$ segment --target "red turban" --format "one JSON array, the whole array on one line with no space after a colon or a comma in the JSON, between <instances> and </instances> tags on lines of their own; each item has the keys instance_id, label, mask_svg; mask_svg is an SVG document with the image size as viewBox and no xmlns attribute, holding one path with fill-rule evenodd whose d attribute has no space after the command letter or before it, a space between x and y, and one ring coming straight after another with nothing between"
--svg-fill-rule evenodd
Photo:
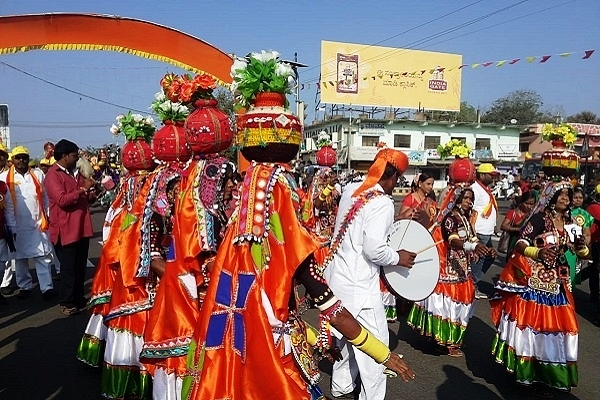
<instances>
[{"instance_id":1,"label":"red turban","mask_svg":"<svg viewBox=\"0 0 600 400\"><path fill-rule=\"evenodd\" d=\"M376 153L375 160L368 170L366 179L360 187L353 193L353 197L356 197L364 191L374 186L379 182L385 170L387 163L389 163L397 169L400 173L404 173L408 165L408 157L404 152L388 148L383 148Z\"/></svg>"}]
</instances>

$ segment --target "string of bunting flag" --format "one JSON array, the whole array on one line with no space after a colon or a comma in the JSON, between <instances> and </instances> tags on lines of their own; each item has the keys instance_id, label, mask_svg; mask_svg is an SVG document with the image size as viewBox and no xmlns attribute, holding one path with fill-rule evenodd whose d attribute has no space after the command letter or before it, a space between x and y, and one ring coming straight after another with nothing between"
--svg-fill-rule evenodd
<instances>
[{"instance_id":1,"label":"string of bunting flag","mask_svg":"<svg viewBox=\"0 0 600 400\"><path fill-rule=\"evenodd\" d=\"M508 65L514 65L523 60L530 64L538 60L540 64L548 62L554 56L565 58L581 52L566 52L554 55L532 56L521 58L506 59L502 60L468 64L457 65L449 68L439 66L434 68L413 71L395 72L390 71L380 72L374 75L362 77L362 80L387 78L416 77L420 77L427 73L432 74L445 71L451 71L468 67L475 69L481 67L485 68L490 66L501 67ZM321 89L321 85L325 88L329 86L334 87L337 82L333 80L324 80L314 83L318 89ZM585 50L583 54L582 60L590 59L595 50ZM299 90L311 89L311 83L302 83Z\"/></svg>"}]
</instances>

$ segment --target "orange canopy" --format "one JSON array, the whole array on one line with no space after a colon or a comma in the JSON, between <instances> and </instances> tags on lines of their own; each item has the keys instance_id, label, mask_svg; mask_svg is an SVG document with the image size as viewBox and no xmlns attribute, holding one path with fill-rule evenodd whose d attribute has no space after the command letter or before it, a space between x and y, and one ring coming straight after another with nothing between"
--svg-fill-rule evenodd
<instances>
[{"instance_id":1,"label":"orange canopy","mask_svg":"<svg viewBox=\"0 0 600 400\"><path fill-rule=\"evenodd\" d=\"M8 16L0 16L1 33L0 38L0 54L40 50L98 50L123 52L141 57L162 61L196 73L209 73L222 84L231 83L230 70L232 63L232 57L213 46L197 38L171 28L144 21L112 15L61 13Z\"/></svg>"}]
</instances>

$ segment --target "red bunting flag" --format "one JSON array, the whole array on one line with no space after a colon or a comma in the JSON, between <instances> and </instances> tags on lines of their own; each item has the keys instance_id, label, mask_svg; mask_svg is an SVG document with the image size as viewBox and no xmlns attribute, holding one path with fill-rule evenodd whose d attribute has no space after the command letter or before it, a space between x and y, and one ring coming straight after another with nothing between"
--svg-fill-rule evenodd
<instances>
[{"instance_id":1,"label":"red bunting flag","mask_svg":"<svg viewBox=\"0 0 600 400\"><path fill-rule=\"evenodd\" d=\"M320 83L318 82L315 84L317 85L317 89L320 90Z\"/></svg>"},{"instance_id":2,"label":"red bunting flag","mask_svg":"<svg viewBox=\"0 0 600 400\"><path fill-rule=\"evenodd\" d=\"M480 64L483 65L485 67L489 66L493 64L493 62L487 62Z\"/></svg>"},{"instance_id":3,"label":"red bunting flag","mask_svg":"<svg viewBox=\"0 0 600 400\"><path fill-rule=\"evenodd\" d=\"M462 69L464 67L469 66L466 64L462 64L464 65L460 65L458 68L458 69Z\"/></svg>"},{"instance_id":4,"label":"red bunting flag","mask_svg":"<svg viewBox=\"0 0 600 400\"><path fill-rule=\"evenodd\" d=\"M516 58L512 60L509 63L509 65L512 65L518 62L519 60L520 62L520 58Z\"/></svg>"},{"instance_id":5,"label":"red bunting flag","mask_svg":"<svg viewBox=\"0 0 600 400\"><path fill-rule=\"evenodd\" d=\"M540 63L544 63L550 59L551 57L551 55L546 55L541 57L543 58L540 61Z\"/></svg>"},{"instance_id":6,"label":"red bunting flag","mask_svg":"<svg viewBox=\"0 0 600 400\"><path fill-rule=\"evenodd\" d=\"M304 84L301 84L301 90L304 90Z\"/></svg>"},{"instance_id":7,"label":"red bunting flag","mask_svg":"<svg viewBox=\"0 0 600 400\"><path fill-rule=\"evenodd\" d=\"M586 59L590 58L593 53L596 50L587 50L589 51L585 51L585 54L583 58L582 56L582 59Z\"/></svg>"}]
</instances>

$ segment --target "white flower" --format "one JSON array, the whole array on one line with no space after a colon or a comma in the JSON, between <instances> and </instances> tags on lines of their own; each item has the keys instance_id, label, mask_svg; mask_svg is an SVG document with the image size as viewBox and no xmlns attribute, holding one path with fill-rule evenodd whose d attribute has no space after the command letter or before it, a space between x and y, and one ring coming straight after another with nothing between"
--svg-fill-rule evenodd
<instances>
[{"instance_id":1,"label":"white flower","mask_svg":"<svg viewBox=\"0 0 600 400\"><path fill-rule=\"evenodd\" d=\"M154 125L154 121L152 117L151 116L147 116L145 120L145 124L150 125L150 126Z\"/></svg>"},{"instance_id":2,"label":"white flower","mask_svg":"<svg viewBox=\"0 0 600 400\"><path fill-rule=\"evenodd\" d=\"M110 129L111 134L116 135L118 134L119 130L119 128L114 124L113 123Z\"/></svg>"},{"instance_id":3,"label":"white flower","mask_svg":"<svg viewBox=\"0 0 600 400\"><path fill-rule=\"evenodd\" d=\"M275 59L279 58L280 54L276 51L267 51L263 50L259 53L252 53L251 52L250 57L258 60L264 63L265 63L273 59Z\"/></svg>"},{"instance_id":4,"label":"white flower","mask_svg":"<svg viewBox=\"0 0 600 400\"><path fill-rule=\"evenodd\" d=\"M116 116L116 121L121 121L125 116L122 114L120 114Z\"/></svg>"},{"instance_id":5,"label":"white flower","mask_svg":"<svg viewBox=\"0 0 600 400\"><path fill-rule=\"evenodd\" d=\"M157 92L155 95L155 100L162 102L163 101L167 98L166 97L163 92Z\"/></svg>"},{"instance_id":6,"label":"white flower","mask_svg":"<svg viewBox=\"0 0 600 400\"><path fill-rule=\"evenodd\" d=\"M245 70L248 64L248 63L245 59L235 58L231 67L230 74L232 78L236 76L237 75L236 71L241 70Z\"/></svg>"},{"instance_id":7,"label":"white flower","mask_svg":"<svg viewBox=\"0 0 600 400\"><path fill-rule=\"evenodd\" d=\"M137 123L142 122L144 118L141 114L140 114L134 113L136 114L132 114L132 120Z\"/></svg>"},{"instance_id":8,"label":"white flower","mask_svg":"<svg viewBox=\"0 0 600 400\"><path fill-rule=\"evenodd\" d=\"M281 62L277 62L275 68L275 74L280 76L284 76L285 77L293 75L293 70L290 64Z\"/></svg>"}]
</instances>

